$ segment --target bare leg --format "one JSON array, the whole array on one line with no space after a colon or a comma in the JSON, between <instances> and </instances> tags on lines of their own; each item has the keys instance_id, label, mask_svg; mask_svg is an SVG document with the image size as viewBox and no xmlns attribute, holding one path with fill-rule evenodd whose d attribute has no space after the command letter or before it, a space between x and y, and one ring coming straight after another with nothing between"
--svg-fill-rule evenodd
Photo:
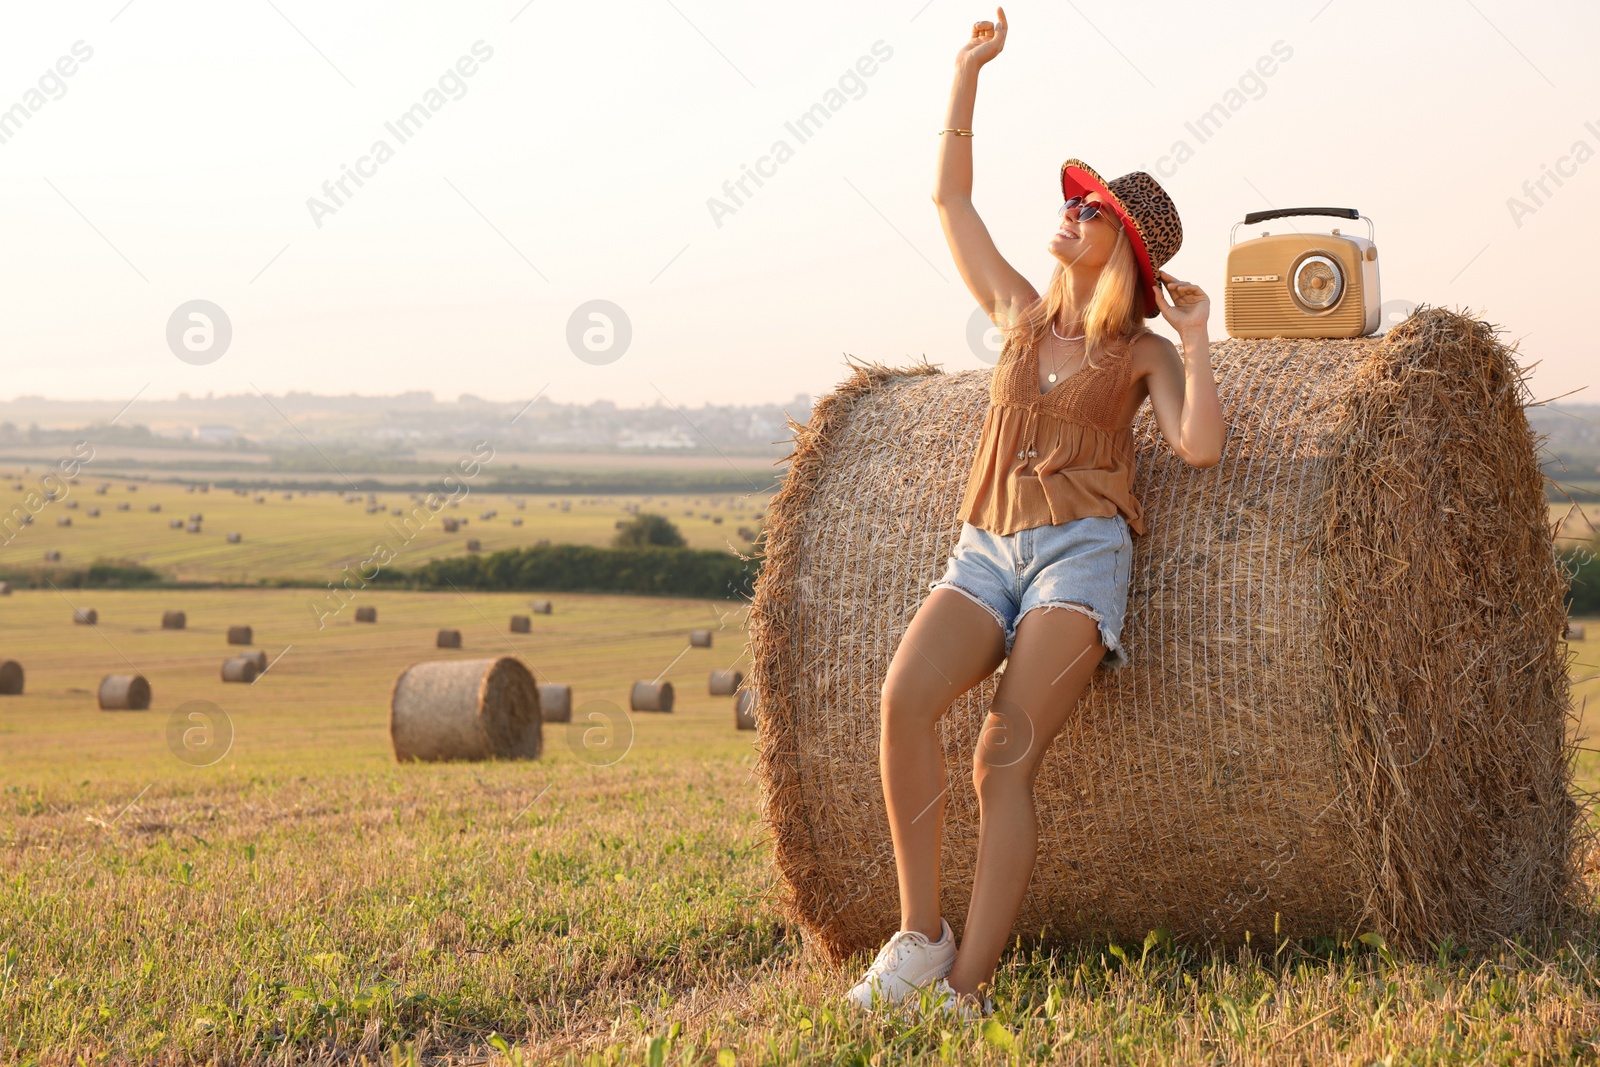
<instances>
[{"instance_id":1,"label":"bare leg","mask_svg":"<svg viewBox=\"0 0 1600 1067\"><path fill-rule=\"evenodd\" d=\"M1046 607L1029 611L1019 622L1013 650L974 755L974 782L980 801L979 845L972 895L957 957L947 980L958 994L983 995L1007 942L1031 878L1037 855L1037 825L1033 794L1034 781L1046 751L1072 713L1106 651L1093 618L1075 610Z\"/></svg>"},{"instance_id":2,"label":"bare leg","mask_svg":"<svg viewBox=\"0 0 1600 1067\"><path fill-rule=\"evenodd\" d=\"M934 940L940 936L939 865L946 779L934 725L956 698L991 675L1004 657L1004 636L995 617L958 591L943 587L933 590L919 608L892 658L881 693L880 767L895 854L901 905L901 930L918 930Z\"/></svg>"}]
</instances>

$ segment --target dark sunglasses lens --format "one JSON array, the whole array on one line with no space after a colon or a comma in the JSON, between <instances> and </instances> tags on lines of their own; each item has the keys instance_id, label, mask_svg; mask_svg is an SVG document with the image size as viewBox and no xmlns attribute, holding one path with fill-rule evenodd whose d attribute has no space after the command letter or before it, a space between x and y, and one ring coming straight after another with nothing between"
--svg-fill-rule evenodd
<instances>
[{"instance_id":1,"label":"dark sunglasses lens","mask_svg":"<svg viewBox=\"0 0 1600 1067\"><path fill-rule=\"evenodd\" d=\"M1075 196L1064 202L1058 212L1058 216L1071 218L1075 221L1084 221L1093 219L1099 213L1099 205L1085 200L1080 196Z\"/></svg>"}]
</instances>

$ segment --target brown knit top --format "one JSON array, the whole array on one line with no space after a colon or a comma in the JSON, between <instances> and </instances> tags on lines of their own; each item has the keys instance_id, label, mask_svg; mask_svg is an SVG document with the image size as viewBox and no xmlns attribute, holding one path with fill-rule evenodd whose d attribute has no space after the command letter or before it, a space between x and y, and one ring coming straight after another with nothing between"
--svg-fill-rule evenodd
<instances>
[{"instance_id":1,"label":"brown knit top","mask_svg":"<svg viewBox=\"0 0 1600 1067\"><path fill-rule=\"evenodd\" d=\"M1123 514L1133 535L1144 535L1143 510L1132 490L1135 469L1132 427L1118 424L1131 381L1131 347L1141 332L1097 357L1098 368L1085 365L1040 394L1037 347L1008 341L991 378L990 402L972 463L961 510L965 522L999 535L1048 524L1063 524L1079 517Z\"/></svg>"}]
</instances>

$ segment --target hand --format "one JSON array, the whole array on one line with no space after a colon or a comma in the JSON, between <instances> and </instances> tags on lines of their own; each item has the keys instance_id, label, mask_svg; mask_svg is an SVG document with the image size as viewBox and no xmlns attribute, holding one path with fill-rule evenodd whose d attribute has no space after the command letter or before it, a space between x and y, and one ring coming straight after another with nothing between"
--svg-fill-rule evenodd
<instances>
[{"instance_id":1,"label":"hand","mask_svg":"<svg viewBox=\"0 0 1600 1067\"><path fill-rule=\"evenodd\" d=\"M1158 284L1155 289L1155 296L1158 308L1164 319L1181 334L1185 330L1206 327L1209 317L1209 298L1198 286L1175 278L1162 269L1156 273ZM1164 283L1176 303L1168 301L1159 283Z\"/></svg>"},{"instance_id":2,"label":"hand","mask_svg":"<svg viewBox=\"0 0 1600 1067\"><path fill-rule=\"evenodd\" d=\"M1007 24L1002 7L997 7L996 22L980 21L973 24L971 37L958 52L957 64L980 67L1002 52L1007 32Z\"/></svg>"}]
</instances>

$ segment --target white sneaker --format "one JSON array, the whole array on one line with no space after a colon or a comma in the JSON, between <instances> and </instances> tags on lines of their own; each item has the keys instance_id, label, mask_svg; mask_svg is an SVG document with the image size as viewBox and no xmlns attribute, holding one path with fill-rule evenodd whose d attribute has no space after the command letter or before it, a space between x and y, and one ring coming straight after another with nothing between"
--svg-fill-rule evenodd
<instances>
[{"instance_id":1,"label":"white sneaker","mask_svg":"<svg viewBox=\"0 0 1600 1067\"><path fill-rule=\"evenodd\" d=\"M934 999L933 1009L946 1015L954 1016L965 1021L972 1021L992 1014L993 1006L991 998L984 997L981 1009L970 1001L961 997L949 984L945 977L941 977L932 985L932 995Z\"/></svg>"},{"instance_id":2,"label":"white sneaker","mask_svg":"<svg viewBox=\"0 0 1600 1067\"><path fill-rule=\"evenodd\" d=\"M914 993L917 989L945 976L953 965L957 950L953 933L946 920L941 917L941 938L933 942L919 931L897 931L881 949L861 979L846 995L846 1000L863 1009L873 1009L875 996L879 1003L898 1003Z\"/></svg>"}]
</instances>

